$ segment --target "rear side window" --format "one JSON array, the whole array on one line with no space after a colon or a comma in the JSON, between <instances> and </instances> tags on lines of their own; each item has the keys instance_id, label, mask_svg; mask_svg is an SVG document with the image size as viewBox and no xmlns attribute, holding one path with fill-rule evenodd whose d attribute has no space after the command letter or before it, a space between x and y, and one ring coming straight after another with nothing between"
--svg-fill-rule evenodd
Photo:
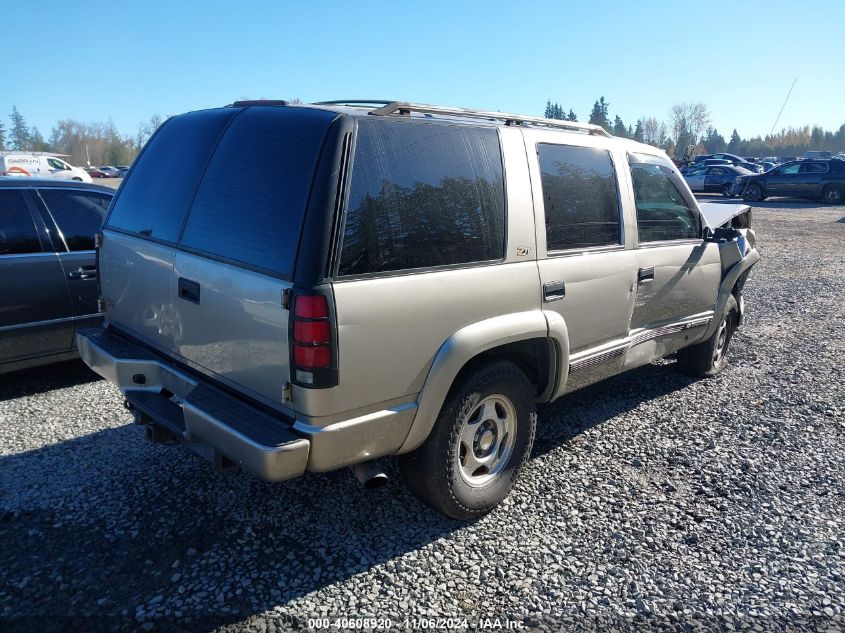
<instances>
[{"instance_id":1,"label":"rear side window","mask_svg":"<svg viewBox=\"0 0 845 633\"><path fill-rule=\"evenodd\" d=\"M58 228L68 250L73 251L94 250L94 234L100 229L112 196L102 193L55 189L40 189L39 193Z\"/></svg>"},{"instance_id":2,"label":"rear side window","mask_svg":"<svg viewBox=\"0 0 845 633\"><path fill-rule=\"evenodd\" d=\"M108 220L108 226L172 243L176 242L189 204L211 153L225 125L238 110L232 109L217 109L190 113L169 119L149 141L123 185Z\"/></svg>"},{"instance_id":3,"label":"rear side window","mask_svg":"<svg viewBox=\"0 0 845 633\"><path fill-rule=\"evenodd\" d=\"M214 154L193 203L180 246L200 252L246 264L284 276L291 275L313 175L325 134L335 115L330 112L300 108L265 107L249 107L234 119Z\"/></svg>"},{"instance_id":4,"label":"rear side window","mask_svg":"<svg viewBox=\"0 0 845 633\"><path fill-rule=\"evenodd\" d=\"M828 170L826 163L803 163L801 167L800 173L826 173Z\"/></svg>"},{"instance_id":5,"label":"rear side window","mask_svg":"<svg viewBox=\"0 0 845 633\"><path fill-rule=\"evenodd\" d=\"M658 157L641 154L630 154L629 158L636 206L639 242L645 242L690 239L700 238L700 227L694 204L684 193L675 172L667 161Z\"/></svg>"},{"instance_id":6,"label":"rear side window","mask_svg":"<svg viewBox=\"0 0 845 633\"><path fill-rule=\"evenodd\" d=\"M339 271L340 276L422 268L501 259L504 255L505 226L504 179L498 134L495 129L411 121L360 120L358 128Z\"/></svg>"},{"instance_id":7,"label":"rear side window","mask_svg":"<svg viewBox=\"0 0 845 633\"><path fill-rule=\"evenodd\" d=\"M620 214L616 179L611 158L605 149L549 144L538 144L541 181L545 211L547 246L549 251L600 246L621 244Z\"/></svg>"},{"instance_id":8,"label":"rear side window","mask_svg":"<svg viewBox=\"0 0 845 633\"><path fill-rule=\"evenodd\" d=\"M41 252L41 248L33 221L22 192L18 190L0 190L0 256Z\"/></svg>"}]
</instances>

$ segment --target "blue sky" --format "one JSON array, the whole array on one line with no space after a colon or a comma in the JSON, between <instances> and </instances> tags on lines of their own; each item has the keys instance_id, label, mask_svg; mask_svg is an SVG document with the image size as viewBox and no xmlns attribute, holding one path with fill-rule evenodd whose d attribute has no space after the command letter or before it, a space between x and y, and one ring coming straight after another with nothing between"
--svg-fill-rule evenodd
<instances>
[{"instance_id":1,"label":"blue sky","mask_svg":"<svg viewBox=\"0 0 845 633\"><path fill-rule=\"evenodd\" d=\"M832 130L845 122L845 0L814 0L811 10L795 1L633 2L328 2L179 1L111 2L14 2L2 0L5 61L0 66L0 116L5 124L13 103L45 136L58 118L73 118L88 122L113 120L120 131L132 134L153 113L165 115L226 104L239 97L298 98L308 101L337 98L391 98L541 115L547 98L556 101L585 120L594 101L603 95L627 124L647 115L666 120L672 103L701 100L709 106L713 123L726 138L734 127L744 136L768 133L794 78L799 79L777 127L817 124Z\"/></svg>"}]
</instances>

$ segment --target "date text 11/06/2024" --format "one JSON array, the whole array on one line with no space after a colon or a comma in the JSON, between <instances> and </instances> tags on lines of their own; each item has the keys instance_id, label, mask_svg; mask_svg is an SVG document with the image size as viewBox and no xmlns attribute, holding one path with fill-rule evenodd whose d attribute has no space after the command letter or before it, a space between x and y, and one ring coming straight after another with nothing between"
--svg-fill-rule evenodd
<instances>
[{"instance_id":1,"label":"date text 11/06/2024","mask_svg":"<svg viewBox=\"0 0 845 633\"><path fill-rule=\"evenodd\" d=\"M526 626L521 621L498 618L481 618L474 622L472 627L468 618L407 617L401 623L401 627L417 630L523 630ZM389 618L317 618L308 620L308 628L315 630L348 630L352 629L367 630L388 630L394 627L395 623Z\"/></svg>"}]
</instances>

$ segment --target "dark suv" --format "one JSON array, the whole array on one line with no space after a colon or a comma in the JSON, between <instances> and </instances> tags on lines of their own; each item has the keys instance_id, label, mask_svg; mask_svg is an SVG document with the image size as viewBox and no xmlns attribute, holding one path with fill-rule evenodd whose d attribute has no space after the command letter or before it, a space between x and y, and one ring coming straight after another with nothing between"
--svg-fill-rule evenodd
<instances>
[{"instance_id":1,"label":"dark suv","mask_svg":"<svg viewBox=\"0 0 845 633\"><path fill-rule=\"evenodd\" d=\"M773 196L801 197L821 200L830 204L842 204L845 199L845 162L836 160L803 160L786 163L763 174L738 177L734 182L732 193L738 195L749 201L758 201Z\"/></svg>"},{"instance_id":2,"label":"dark suv","mask_svg":"<svg viewBox=\"0 0 845 633\"><path fill-rule=\"evenodd\" d=\"M0 373L75 357L74 334L79 328L98 324L101 319L97 305L97 281L94 240L114 193L111 189L95 185L50 179L18 178L0 178L0 316Z\"/></svg>"}]
</instances>

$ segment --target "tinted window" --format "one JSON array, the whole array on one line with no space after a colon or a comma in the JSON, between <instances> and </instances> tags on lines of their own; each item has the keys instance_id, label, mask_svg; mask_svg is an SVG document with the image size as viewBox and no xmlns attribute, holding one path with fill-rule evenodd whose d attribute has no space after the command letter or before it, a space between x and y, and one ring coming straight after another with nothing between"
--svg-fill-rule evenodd
<instances>
[{"instance_id":1,"label":"tinted window","mask_svg":"<svg viewBox=\"0 0 845 633\"><path fill-rule=\"evenodd\" d=\"M824 163L803 163L800 169L801 173L823 173L827 172L827 165Z\"/></svg>"},{"instance_id":2,"label":"tinted window","mask_svg":"<svg viewBox=\"0 0 845 633\"><path fill-rule=\"evenodd\" d=\"M215 151L190 212L181 245L206 253L248 264L287 276L291 274L313 174L325 132L336 115L329 112L299 108L251 107L235 118Z\"/></svg>"},{"instance_id":3,"label":"tinted window","mask_svg":"<svg viewBox=\"0 0 845 633\"><path fill-rule=\"evenodd\" d=\"M41 248L33 222L21 190L4 190L0 189L0 255L18 254L40 252Z\"/></svg>"},{"instance_id":4,"label":"tinted window","mask_svg":"<svg viewBox=\"0 0 845 633\"><path fill-rule=\"evenodd\" d=\"M94 234L100 229L112 196L104 193L100 193L55 189L43 189L39 192L59 230L69 251L94 250Z\"/></svg>"},{"instance_id":5,"label":"tinted window","mask_svg":"<svg viewBox=\"0 0 845 633\"><path fill-rule=\"evenodd\" d=\"M683 193L674 171L669 163L663 159L647 155L629 154L637 214L639 242L645 242L683 239L694 239L700 237L700 229L693 201Z\"/></svg>"},{"instance_id":6,"label":"tinted window","mask_svg":"<svg viewBox=\"0 0 845 633\"><path fill-rule=\"evenodd\" d=\"M783 167L778 170L778 173L783 174L798 174L801 164L799 163L793 163L795 164L788 165Z\"/></svg>"},{"instance_id":7,"label":"tinted window","mask_svg":"<svg viewBox=\"0 0 845 633\"><path fill-rule=\"evenodd\" d=\"M620 220L616 180L611 160L607 151L601 149L547 144L539 144L538 148L545 213L547 241L547 250L556 250L617 244L621 243Z\"/></svg>"},{"instance_id":8,"label":"tinted window","mask_svg":"<svg viewBox=\"0 0 845 633\"><path fill-rule=\"evenodd\" d=\"M125 181L108 220L108 226L153 237L170 242L176 242L189 203L211 153L225 124L239 110L233 109L218 109L191 113L172 118L165 122L149 142L138 159L131 174Z\"/></svg>"},{"instance_id":9,"label":"tinted window","mask_svg":"<svg viewBox=\"0 0 845 633\"><path fill-rule=\"evenodd\" d=\"M360 120L358 130L339 274L358 274L502 259L504 253L504 185L502 160L497 131L493 129L406 121Z\"/></svg>"}]
</instances>

